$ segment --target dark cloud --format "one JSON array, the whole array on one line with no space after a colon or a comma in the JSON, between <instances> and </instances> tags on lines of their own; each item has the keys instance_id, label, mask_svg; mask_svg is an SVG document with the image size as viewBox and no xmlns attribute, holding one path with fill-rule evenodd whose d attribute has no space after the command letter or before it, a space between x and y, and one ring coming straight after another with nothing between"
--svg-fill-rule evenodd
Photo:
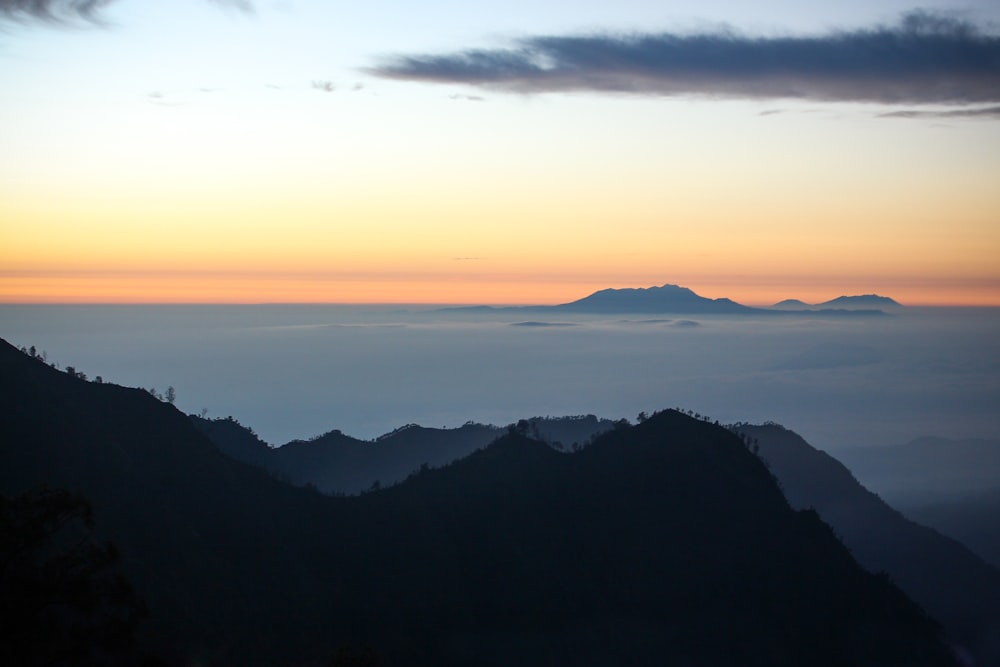
<instances>
[{"instance_id":1,"label":"dark cloud","mask_svg":"<svg viewBox=\"0 0 1000 667\"><path fill-rule=\"evenodd\" d=\"M460 83L515 92L588 91L649 95L696 95L745 98L797 98L817 100L889 103L980 103L1000 101L1000 37L982 32L969 22L947 16L920 11L905 14L896 25L810 36L751 37L729 30L697 34L654 34L526 37L513 43L511 48L470 50L440 55L399 55L368 71L380 77L427 82Z\"/></svg>"},{"instance_id":2,"label":"dark cloud","mask_svg":"<svg viewBox=\"0 0 1000 667\"><path fill-rule=\"evenodd\" d=\"M97 20L97 14L102 7L109 4L112 0L0 0L0 19L11 19L20 21L31 20L39 20L51 22L62 22L79 19L83 19L92 22Z\"/></svg>"},{"instance_id":3,"label":"dark cloud","mask_svg":"<svg viewBox=\"0 0 1000 667\"><path fill-rule=\"evenodd\" d=\"M99 13L102 8L110 4L114 0L0 0L0 21L7 19L21 22L38 21L57 23L70 23L81 20L94 23L99 22ZM248 0L209 0L214 4L230 7L246 12L252 12L253 4Z\"/></svg>"}]
</instances>

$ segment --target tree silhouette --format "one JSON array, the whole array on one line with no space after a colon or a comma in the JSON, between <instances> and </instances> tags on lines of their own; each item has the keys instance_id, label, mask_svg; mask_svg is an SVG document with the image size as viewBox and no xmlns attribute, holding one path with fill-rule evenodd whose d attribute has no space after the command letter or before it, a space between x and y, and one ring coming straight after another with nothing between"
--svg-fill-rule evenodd
<instances>
[{"instance_id":1,"label":"tree silhouette","mask_svg":"<svg viewBox=\"0 0 1000 667\"><path fill-rule=\"evenodd\" d=\"M139 664L144 662L134 645L134 627L147 612L117 568L118 553L113 544L96 542L91 532L93 517L91 506L81 495L59 490L43 489L9 498L0 494L0 624L6 639L0 643L0 664L28 666L56 664L60 665Z\"/></svg>"},{"instance_id":2,"label":"tree silhouette","mask_svg":"<svg viewBox=\"0 0 1000 667\"><path fill-rule=\"evenodd\" d=\"M374 650L369 647L362 649L358 649L346 646L339 649L330 663L330 667L378 667L382 664Z\"/></svg>"}]
</instances>

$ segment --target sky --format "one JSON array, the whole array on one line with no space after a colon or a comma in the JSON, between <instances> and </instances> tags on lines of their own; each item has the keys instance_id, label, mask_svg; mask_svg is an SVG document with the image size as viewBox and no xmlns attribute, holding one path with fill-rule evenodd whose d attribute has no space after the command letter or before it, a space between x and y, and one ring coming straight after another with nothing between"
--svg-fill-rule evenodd
<instances>
[{"instance_id":1,"label":"sky","mask_svg":"<svg viewBox=\"0 0 1000 667\"><path fill-rule=\"evenodd\" d=\"M553 303L574 300L600 288L682 284L701 294L757 305L794 297L815 303L843 294L881 293L910 305L1000 305L1000 4L986 0L919 5L895 0L654 2L650 0L349 2L314 0L111 0L0 0L0 303L314 302L331 303Z\"/></svg>"}]
</instances>

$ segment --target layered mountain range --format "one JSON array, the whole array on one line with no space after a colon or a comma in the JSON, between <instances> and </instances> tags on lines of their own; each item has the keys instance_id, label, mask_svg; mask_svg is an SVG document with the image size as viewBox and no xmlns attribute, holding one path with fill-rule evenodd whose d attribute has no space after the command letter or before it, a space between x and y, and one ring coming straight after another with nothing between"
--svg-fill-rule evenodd
<instances>
[{"instance_id":1,"label":"layered mountain range","mask_svg":"<svg viewBox=\"0 0 1000 667\"><path fill-rule=\"evenodd\" d=\"M456 429L427 428L414 424L401 427L370 442L351 437L335 430L308 440L296 440L275 448L259 439L251 429L230 418L211 420L192 415L194 425L226 454L240 461L264 468L277 478L302 486L310 486L328 494L350 494L399 482L418 469L446 465L491 443L507 432L507 428L470 422ZM548 443L558 450L576 450L588 443L596 436L615 427L613 421L586 415L562 418L536 417L520 423L522 435Z\"/></svg>"},{"instance_id":2,"label":"layered mountain range","mask_svg":"<svg viewBox=\"0 0 1000 667\"><path fill-rule=\"evenodd\" d=\"M459 459L442 467L423 466L400 483L354 496L334 497L289 484L225 454L192 419L142 390L94 383L54 369L4 343L0 352L0 493L13 498L44 485L79 491L92 502L97 535L116 543L122 570L150 610L139 641L168 664L225 664L547 665L551 664L826 665L957 665L950 643L958 641L985 656L985 650L937 624L886 576L862 568L816 511L790 505L773 474L745 440L723 427L669 409L633 425L618 421L583 446L558 448L537 439L528 419L503 431L499 439L463 457L454 444L438 448ZM31 605L22 589L3 579L5 607L60 628L45 606ZM59 564L59 542L17 557Z\"/></svg>"}]
</instances>

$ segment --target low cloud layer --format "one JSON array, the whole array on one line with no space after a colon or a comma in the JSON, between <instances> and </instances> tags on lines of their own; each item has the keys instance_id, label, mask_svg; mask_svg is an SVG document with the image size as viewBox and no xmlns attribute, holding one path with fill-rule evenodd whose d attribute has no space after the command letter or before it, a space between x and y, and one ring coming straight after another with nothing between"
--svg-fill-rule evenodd
<instances>
[{"instance_id":1,"label":"low cloud layer","mask_svg":"<svg viewBox=\"0 0 1000 667\"><path fill-rule=\"evenodd\" d=\"M992 106L990 107L983 107L963 109L937 110L903 110L879 114L879 117L888 118L969 118L1000 119L1000 106Z\"/></svg>"},{"instance_id":2,"label":"low cloud layer","mask_svg":"<svg viewBox=\"0 0 1000 667\"><path fill-rule=\"evenodd\" d=\"M974 104L1000 101L1000 36L987 34L969 22L947 16L919 11L906 14L896 25L802 37L752 37L727 30L696 34L657 33L625 35L537 36L520 39L507 49L476 49L437 55L402 55L391 57L368 71L384 78L441 83L458 83L522 93L577 91L670 96L687 95L742 98L797 98L814 100L925 104Z\"/></svg>"},{"instance_id":3,"label":"low cloud layer","mask_svg":"<svg viewBox=\"0 0 1000 667\"><path fill-rule=\"evenodd\" d=\"M100 10L115 0L0 0L0 21L5 19L23 22L38 21L57 23L65 23L79 21L98 22L100 18ZM214 4L226 6L249 12L253 9L250 0L209 0Z\"/></svg>"}]
</instances>

